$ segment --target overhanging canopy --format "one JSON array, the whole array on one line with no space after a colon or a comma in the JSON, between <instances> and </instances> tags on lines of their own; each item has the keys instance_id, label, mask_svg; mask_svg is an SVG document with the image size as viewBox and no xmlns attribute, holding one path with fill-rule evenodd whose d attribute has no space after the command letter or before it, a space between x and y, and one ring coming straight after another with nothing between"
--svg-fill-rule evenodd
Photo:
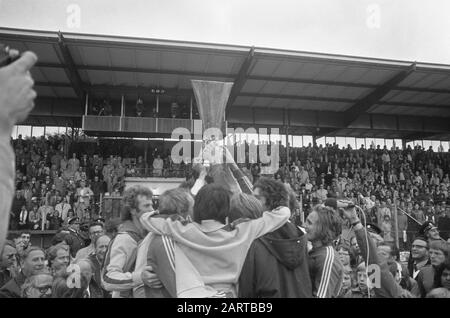
<instances>
[{"instance_id":1,"label":"overhanging canopy","mask_svg":"<svg viewBox=\"0 0 450 318\"><path fill-rule=\"evenodd\" d=\"M107 98L119 103L122 93L127 100L135 101L138 96L151 101L153 95L151 88L163 88L165 93L159 97L162 105L174 101L188 105L193 95L190 80L197 79L235 82L227 112L227 119L230 126L243 127L274 126L294 132L307 133L319 136L328 134L360 137L395 138L436 138L446 140L450 139L450 66L416 62L413 71L407 72L415 62L377 59L239 46L134 38L23 30L0 28L0 41L21 51L32 50L39 56L39 63L32 71L39 97L35 108L28 121L37 124L66 123L77 126L81 123L86 93L91 100Z\"/></svg>"}]
</instances>

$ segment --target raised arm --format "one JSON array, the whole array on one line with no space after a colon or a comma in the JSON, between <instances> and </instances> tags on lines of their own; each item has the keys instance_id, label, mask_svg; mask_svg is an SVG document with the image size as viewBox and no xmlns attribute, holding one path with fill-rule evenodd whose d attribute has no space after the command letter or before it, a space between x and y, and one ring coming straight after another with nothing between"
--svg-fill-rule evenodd
<instances>
[{"instance_id":1,"label":"raised arm","mask_svg":"<svg viewBox=\"0 0 450 318\"><path fill-rule=\"evenodd\" d=\"M363 259L366 261L366 266L371 265L375 265L379 266L379 271L380 275L379 279L380 283L380 288L374 288L375 295L380 298L401 298L403 293L401 286L397 284L394 277L390 272L387 262L378 258L377 253L377 249L375 244L361 223L354 208L344 210L343 214L353 226L358 244L360 248Z\"/></svg>"}]
</instances>

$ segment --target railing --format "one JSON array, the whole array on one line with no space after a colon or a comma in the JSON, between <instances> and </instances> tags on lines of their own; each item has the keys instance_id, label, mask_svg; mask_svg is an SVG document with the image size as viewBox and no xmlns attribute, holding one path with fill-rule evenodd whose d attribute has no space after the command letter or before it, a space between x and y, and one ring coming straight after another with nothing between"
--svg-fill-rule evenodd
<instances>
[{"instance_id":1,"label":"railing","mask_svg":"<svg viewBox=\"0 0 450 318\"><path fill-rule=\"evenodd\" d=\"M93 116L87 115L89 116L83 116L82 122L82 126L83 130L102 131L120 131L120 117L116 116Z\"/></svg>"},{"instance_id":2,"label":"railing","mask_svg":"<svg viewBox=\"0 0 450 318\"><path fill-rule=\"evenodd\" d=\"M197 120L174 118L162 118L140 117L101 116L83 115L82 126L83 130L88 131L120 132L135 133L159 133L170 134L176 128L186 128L190 133L194 133L194 123Z\"/></svg>"},{"instance_id":3,"label":"railing","mask_svg":"<svg viewBox=\"0 0 450 318\"><path fill-rule=\"evenodd\" d=\"M42 231L38 230L36 231L29 231L31 235L30 236L31 244L34 246L39 246L42 248L46 248L50 246L51 246L51 241L53 237L57 232L56 230L48 230ZM19 230L13 230L8 232L8 239L12 240L17 237L23 232Z\"/></svg>"},{"instance_id":4,"label":"railing","mask_svg":"<svg viewBox=\"0 0 450 318\"><path fill-rule=\"evenodd\" d=\"M129 171L126 172L125 177L138 177L147 178L152 177L173 178L186 178L186 177L188 173L185 169L164 169L161 171L157 171L151 168L134 168L131 172Z\"/></svg>"}]
</instances>

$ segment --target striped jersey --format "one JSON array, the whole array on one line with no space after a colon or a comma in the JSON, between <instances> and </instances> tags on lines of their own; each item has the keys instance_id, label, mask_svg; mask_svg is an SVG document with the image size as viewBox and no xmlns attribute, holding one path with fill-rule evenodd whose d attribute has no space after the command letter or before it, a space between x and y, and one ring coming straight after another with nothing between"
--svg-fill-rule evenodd
<instances>
[{"instance_id":1,"label":"striped jersey","mask_svg":"<svg viewBox=\"0 0 450 318\"><path fill-rule=\"evenodd\" d=\"M343 267L338 257L337 253L332 246L322 246L317 248L313 248L309 253L309 267L312 285L313 287L313 297L322 298L333 298L338 296L342 285L343 275Z\"/></svg>"}]
</instances>

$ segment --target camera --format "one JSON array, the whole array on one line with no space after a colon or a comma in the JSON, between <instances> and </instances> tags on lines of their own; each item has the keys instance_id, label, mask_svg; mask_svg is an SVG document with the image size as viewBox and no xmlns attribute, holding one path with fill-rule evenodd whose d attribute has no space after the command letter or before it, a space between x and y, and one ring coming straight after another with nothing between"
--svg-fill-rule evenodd
<instances>
[{"instance_id":1,"label":"camera","mask_svg":"<svg viewBox=\"0 0 450 318\"><path fill-rule=\"evenodd\" d=\"M10 64L16 60L20 57L20 54L15 55L17 56L12 57L10 54L10 48L7 46L1 43L0 44L0 67L6 66Z\"/></svg>"}]
</instances>

